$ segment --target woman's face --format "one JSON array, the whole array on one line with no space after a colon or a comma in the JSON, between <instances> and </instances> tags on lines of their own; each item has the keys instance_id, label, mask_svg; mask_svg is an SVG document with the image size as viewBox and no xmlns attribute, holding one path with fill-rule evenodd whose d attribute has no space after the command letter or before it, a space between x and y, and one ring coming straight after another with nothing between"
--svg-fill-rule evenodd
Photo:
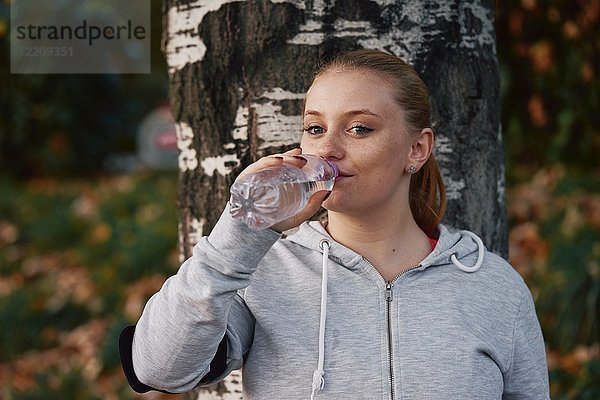
<instances>
[{"instance_id":1,"label":"woman's face","mask_svg":"<svg viewBox=\"0 0 600 400\"><path fill-rule=\"evenodd\" d=\"M330 211L363 216L371 210L393 209L401 202L408 202L409 178L405 171L409 164L409 156L411 152L411 139L406 129L403 111L392 96L391 84L373 72L363 70L327 71L317 78L307 93L303 125L304 131L301 144L304 153L315 154L338 164L340 172L330 196L322 205Z\"/></svg>"}]
</instances>

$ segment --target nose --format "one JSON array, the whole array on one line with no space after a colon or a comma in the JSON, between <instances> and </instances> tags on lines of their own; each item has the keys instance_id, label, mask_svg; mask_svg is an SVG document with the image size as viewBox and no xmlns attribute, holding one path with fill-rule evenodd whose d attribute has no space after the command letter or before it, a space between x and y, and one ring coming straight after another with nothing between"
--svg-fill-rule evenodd
<instances>
[{"instance_id":1,"label":"nose","mask_svg":"<svg viewBox=\"0 0 600 400\"><path fill-rule=\"evenodd\" d=\"M316 154L321 157L325 159L334 159L338 160L342 158L344 153L342 139L341 135L337 135L333 133L328 132L319 139L315 145L317 149Z\"/></svg>"}]
</instances>

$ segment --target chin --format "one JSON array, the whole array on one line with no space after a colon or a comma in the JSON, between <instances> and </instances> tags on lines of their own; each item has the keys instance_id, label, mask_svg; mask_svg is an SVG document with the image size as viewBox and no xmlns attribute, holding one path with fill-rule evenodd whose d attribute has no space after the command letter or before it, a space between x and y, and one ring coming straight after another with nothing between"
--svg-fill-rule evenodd
<instances>
[{"instance_id":1,"label":"chin","mask_svg":"<svg viewBox=\"0 0 600 400\"><path fill-rule=\"evenodd\" d=\"M348 204L346 204L346 199L342 198L338 193L332 192L330 196L322 203L322 207L328 211L336 212L339 213L343 213L349 209Z\"/></svg>"},{"instance_id":2,"label":"chin","mask_svg":"<svg viewBox=\"0 0 600 400\"><path fill-rule=\"evenodd\" d=\"M334 195L333 192L321 205L322 207L328 211L336 211L335 208L335 201L331 201L334 200L331 198L335 196Z\"/></svg>"}]
</instances>

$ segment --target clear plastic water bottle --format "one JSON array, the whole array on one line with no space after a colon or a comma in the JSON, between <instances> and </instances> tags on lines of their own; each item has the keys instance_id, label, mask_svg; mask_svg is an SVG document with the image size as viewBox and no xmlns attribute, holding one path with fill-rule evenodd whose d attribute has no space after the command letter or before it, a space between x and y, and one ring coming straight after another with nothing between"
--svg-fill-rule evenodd
<instances>
[{"instance_id":1,"label":"clear plastic water bottle","mask_svg":"<svg viewBox=\"0 0 600 400\"><path fill-rule=\"evenodd\" d=\"M242 221L251 228L258 231L266 228L295 215L305 207L311 195L318 191L325 190L331 191L339 171L336 164L313 155L304 154L300 155L307 160L307 164L300 168L284 163L279 166L267 168L252 174L248 174L237 179L230 189L230 212L233 217Z\"/></svg>"}]
</instances>

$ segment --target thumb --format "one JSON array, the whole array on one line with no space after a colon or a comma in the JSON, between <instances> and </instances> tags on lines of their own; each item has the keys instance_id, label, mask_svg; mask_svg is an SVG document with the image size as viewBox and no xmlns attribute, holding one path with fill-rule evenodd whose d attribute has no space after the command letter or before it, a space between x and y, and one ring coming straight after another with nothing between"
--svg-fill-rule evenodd
<instances>
[{"instance_id":1,"label":"thumb","mask_svg":"<svg viewBox=\"0 0 600 400\"><path fill-rule=\"evenodd\" d=\"M301 222L302 222L308 219L318 212L324 200L328 197L331 192L323 190L315 193L309 200L306 206L301 212L297 214L297 216Z\"/></svg>"},{"instance_id":2,"label":"thumb","mask_svg":"<svg viewBox=\"0 0 600 400\"><path fill-rule=\"evenodd\" d=\"M312 195L304 209L294 216L286 220L272 226L271 229L280 232L291 229L298 226L311 217L320 209L321 205L331 192L323 190Z\"/></svg>"}]
</instances>

